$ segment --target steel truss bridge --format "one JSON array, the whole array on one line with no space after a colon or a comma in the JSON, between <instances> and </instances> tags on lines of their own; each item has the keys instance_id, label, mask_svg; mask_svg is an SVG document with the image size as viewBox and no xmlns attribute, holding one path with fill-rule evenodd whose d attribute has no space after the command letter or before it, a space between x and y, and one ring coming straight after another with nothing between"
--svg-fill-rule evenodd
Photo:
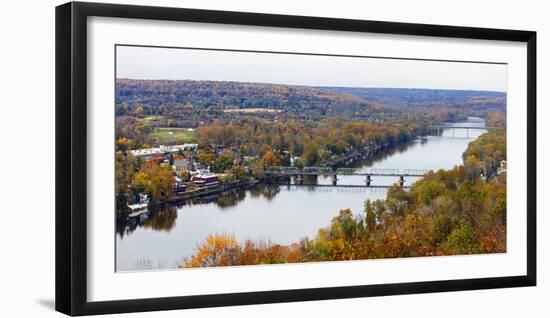
<instances>
[{"instance_id":1,"label":"steel truss bridge","mask_svg":"<svg viewBox=\"0 0 550 318\"><path fill-rule=\"evenodd\" d=\"M466 130L466 138L469 138L469 131L472 130L488 130L495 129L498 127L484 126L457 126L437 125L436 125L429 126L430 129L437 130L438 133L445 129L449 129L452 130L452 135L454 138L455 132L455 130Z\"/></svg>"},{"instance_id":2,"label":"steel truss bridge","mask_svg":"<svg viewBox=\"0 0 550 318\"><path fill-rule=\"evenodd\" d=\"M336 175L349 176L384 176L407 177L405 176L414 177L422 177L431 170L419 169L405 169L401 170L397 169L382 169L378 168L370 169L348 168L339 168L335 170L329 167L305 167L301 169L294 167L287 167L273 166L265 169L264 171L266 175L288 176L304 176L308 175L321 176L332 176Z\"/></svg>"},{"instance_id":3,"label":"steel truss bridge","mask_svg":"<svg viewBox=\"0 0 550 318\"><path fill-rule=\"evenodd\" d=\"M401 170L397 169L384 169L376 168L370 169L348 168L339 168L335 170L329 167L304 167L300 169L297 167L291 167L274 166L264 169L265 175L273 177L295 177L299 185L303 184L304 176L328 176L332 177L332 186L347 186L345 185L338 185L338 176L361 176L365 177L365 185L360 187L371 187L372 177L380 176L387 177L397 177L400 186L404 186L405 181L406 183L405 177L422 177L431 170L419 169L405 169ZM358 187L358 185L349 185L349 187ZM320 187L324 185L316 185Z\"/></svg>"}]
</instances>

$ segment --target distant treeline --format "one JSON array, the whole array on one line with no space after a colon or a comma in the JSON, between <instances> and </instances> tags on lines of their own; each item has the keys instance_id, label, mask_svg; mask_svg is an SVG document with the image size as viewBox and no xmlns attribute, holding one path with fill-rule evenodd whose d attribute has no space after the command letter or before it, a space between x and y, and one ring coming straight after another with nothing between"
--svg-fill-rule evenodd
<instances>
[{"instance_id":1,"label":"distant treeline","mask_svg":"<svg viewBox=\"0 0 550 318\"><path fill-rule=\"evenodd\" d=\"M392 108L414 107L429 108L441 108L439 107L466 109L477 111L497 110L501 111L505 111L506 105L506 93L502 92L490 91L456 90L428 89L388 88L368 88L346 87L319 87L320 89L348 94L363 98L366 102Z\"/></svg>"},{"instance_id":2,"label":"distant treeline","mask_svg":"<svg viewBox=\"0 0 550 318\"><path fill-rule=\"evenodd\" d=\"M292 118L300 120L316 120L327 117L338 116L349 119L388 120L398 120L412 112L444 111L449 115L449 121L462 119L469 115L485 116L487 111L505 111L506 101L506 94L498 92L474 91L417 89L363 88L333 87L316 87L240 82L179 80L145 80L117 79L116 84L116 115L141 117L146 116L158 116L164 119L163 126L178 127L196 127L201 122L210 122L216 119L223 121L246 114L224 111L234 109L271 109L279 112L254 112L247 115L268 118Z\"/></svg>"}]
</instances>

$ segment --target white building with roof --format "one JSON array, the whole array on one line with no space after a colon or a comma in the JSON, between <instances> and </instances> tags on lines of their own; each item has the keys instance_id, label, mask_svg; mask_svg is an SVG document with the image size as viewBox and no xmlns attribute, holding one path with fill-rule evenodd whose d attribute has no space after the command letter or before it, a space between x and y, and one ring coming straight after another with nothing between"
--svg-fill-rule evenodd
<instances>
[{"instance_id":1,"label":"white building with roof","mask_svg":"<svg viewBox=\"0 0 550 318\"><path fill-rule=\"evenodd\" d=\"M198 144L194 143L187 143L179 145L168 145L170 146L160 145L159 147L131 150L128 152L137 157L145 159L150 159L156 156L161 155L170 154L170 153L174 154L180 151L196 151L198 148Z\"/></svg>"}]
</instances>

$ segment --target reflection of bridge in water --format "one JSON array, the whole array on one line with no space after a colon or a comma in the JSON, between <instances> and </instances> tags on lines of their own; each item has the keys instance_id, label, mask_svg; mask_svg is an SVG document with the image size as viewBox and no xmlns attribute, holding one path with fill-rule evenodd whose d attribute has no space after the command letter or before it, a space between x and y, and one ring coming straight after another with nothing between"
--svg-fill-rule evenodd
<instances>
[{"instance_id":1,"label":"reflection of bridge in water","mask_svg":"<svg viewBox=\"0 0 550 318\"><path fill-rule=\"evenodd\" d=\"M282 187L286 187L286 191L297 191L301 188L309 188L307 187L315 188L316 191L321 192L331 192L335 189L339 192L362 192L366 189L378 190L381 191L386 189L392 185L357 185L329 184L318 184L296 183L285 183L269 182L268 185L277 185ZM405 188L409 188L409 186L403 184L401 187Z\"/></svg>"},{"instance_id":2,"label":"reflection of bridge in water","mask_svg":"<svg viewBox=\"0 0 550 318\"><path fill-rule=\"evenodd\" d=\"M404 186L405 181L405 177L421 177L431 170L417 169L405 169L401 170L397 169L384 169L376 168L372 169L350 168L339 168L335 170L329 167L305 167L301 169L294 167L271 166L264 170L265 174L272 177L296 177L297 185L314 186L332 186L347 187L351 188L356 187L389 187L386 185L376 185L378 186L371 185L372 181L372 177L378 176L387 177L397 177L400 186ZM365 185L338 185L338 176L365 176ZM332 177L332 185L310 184L304 184L304 176L327 176Z\"/></svg>"}]
</instances>

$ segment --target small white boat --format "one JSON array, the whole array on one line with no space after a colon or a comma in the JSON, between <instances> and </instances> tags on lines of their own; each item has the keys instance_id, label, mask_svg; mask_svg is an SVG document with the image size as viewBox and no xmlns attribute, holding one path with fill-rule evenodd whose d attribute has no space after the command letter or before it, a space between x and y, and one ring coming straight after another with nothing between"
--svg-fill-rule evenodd
<instances>
[{"instance_id":1,"label":"small white boat","mask_svg":"<svg viewBox=\"0 0 550 318\"><path fill-rule=\"evenodd\" d=\"M148 203L138 203L134 204L128 204L127 206L133 211L137 211L145 209L148 207Z\"/></svg>"},{"instance_id":2,"label":"small white boat","mask_svg":"<svg viewBox=\"0 0 550 318\"><path fill-rule=\"evenodd\" d=\"M147 208L149 203L149 199L147 195L143 194L140 194L140 200L138 203L132 204L127 204L128 208L129 208L133 211L139 211Z\"/></svg>"}]
</instances>

